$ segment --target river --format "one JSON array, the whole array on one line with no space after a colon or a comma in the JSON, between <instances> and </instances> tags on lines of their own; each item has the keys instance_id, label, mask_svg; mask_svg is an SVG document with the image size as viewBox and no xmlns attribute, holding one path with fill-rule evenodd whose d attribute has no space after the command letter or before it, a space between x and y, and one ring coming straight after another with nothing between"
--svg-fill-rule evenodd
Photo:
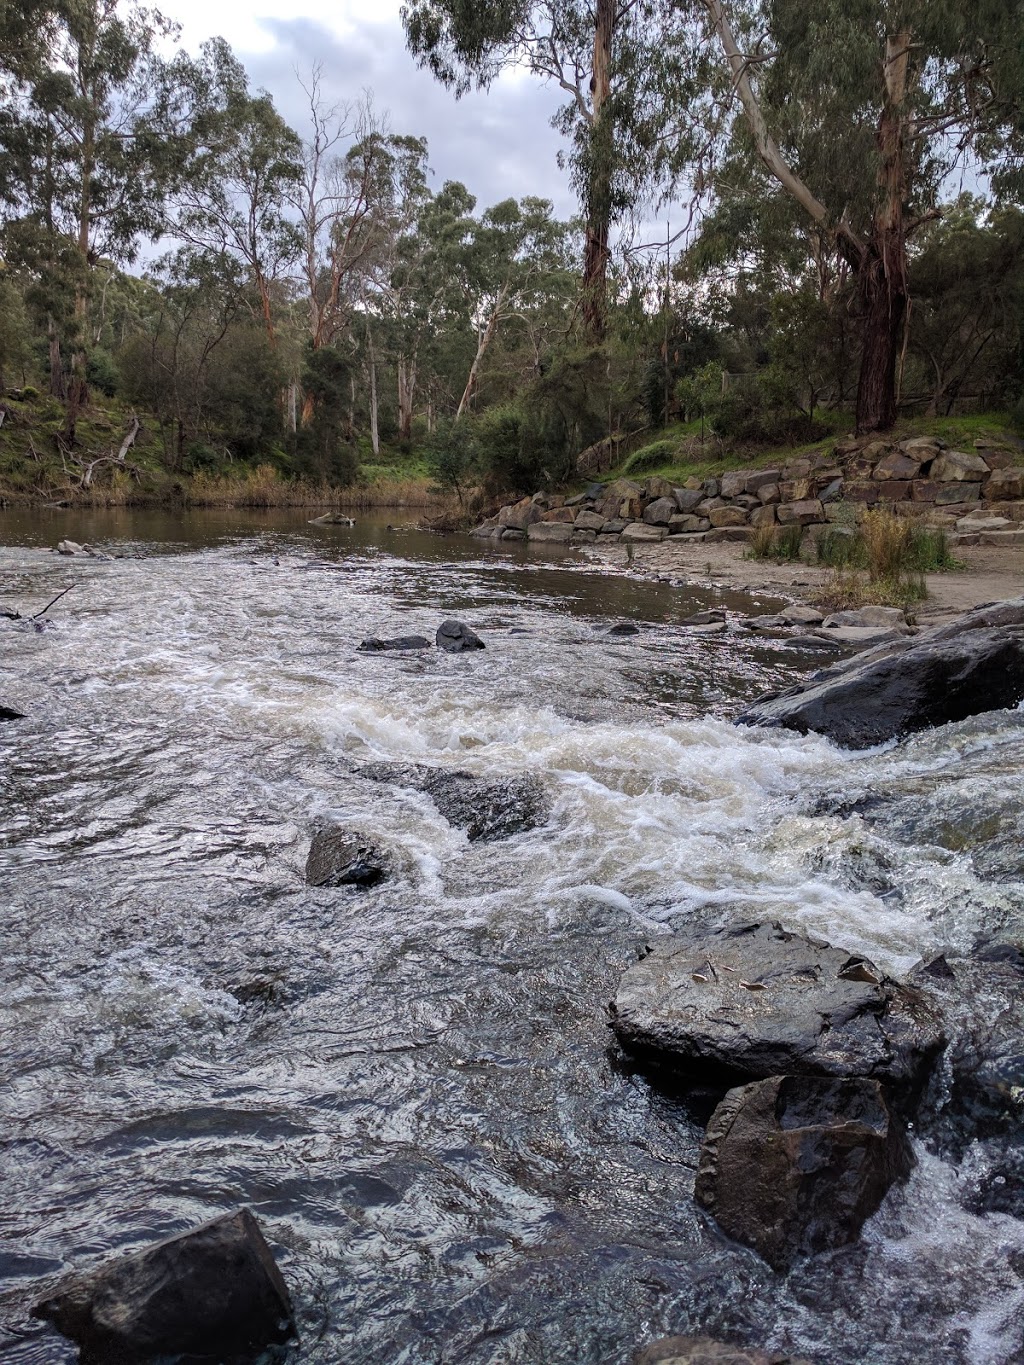
<instances>
[{"instance_id":1,"label":"river","mask_svg":"<svg viewBox=\"0 0 1024 1365\"><path fill-rule=\"evenodd\" d=\"M1024 713L990 714L871 754L845 755L818 738L736 729L729 721L742 702L817 665L811 648L732 634L696 636L678 623L703 605L770 611L777 604L601 572L577 555L490 548L360 518L354 529L309 527L306 513L7 512L0 511L0 608L34 613L70 582L76 586L37 623L0 619L0 700L28 717L0 727L0 1359L9 1365L64 1365L76 1353L27 1311L57 1277L247 1203L260 1219L294 1295L302 1338L287 1357L295 1365L624 1365L652 1337L697 1331L792 1351L823 1365L1004 1365L1024 1358L1024 1220L971 1202L997 1158L979 1141L953 1156L920 1138L910 1182L892 1191L856 1245L804 1262L784 1278L723 1237L691 1201L701 1129L694 1115L625 1066L610 1045L606 1006L620 975L650 938L690 919L774 918L868 955L897 974L936 951L965 951L985 935L1021 936L1024 886L981 876L968 852L897 838L850 807L856 797L940 785L969 771L982 786L1024 779ZM552 802L548 824L504 842L468 843L422 794L361 779L353 768L374 759L456 766L480 775L539 774ZM310 889L302 876L311 828L327 818L364 830L396 852L398 875L367 891ZM429 634L449 615L468 622L488 644L475 655L366 655L354 648L366 636ZM69 561L49 551L64 535L125 557Z\"/></svg>"}]
</instances>

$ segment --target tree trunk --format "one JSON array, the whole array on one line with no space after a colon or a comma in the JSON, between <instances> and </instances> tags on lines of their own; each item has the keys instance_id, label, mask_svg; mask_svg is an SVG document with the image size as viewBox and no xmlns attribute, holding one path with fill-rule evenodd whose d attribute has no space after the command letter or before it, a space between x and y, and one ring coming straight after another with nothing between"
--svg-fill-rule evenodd
<instances>
[{"instance_id":1,"label":"tree trunk","mask_svg":"<svg viewBox=\"0 0 1024 1365\"><path fill-rule=\"evenodd\" d=\"M504 304L508 288L507 284L502 286L486 326L483 330L478 332L478 346L470 370L466 385L456 413L456 422L460 419L467 407L475 389L482 360L496 332Z\"/></svg>"},{"instance_id":2,"label":"tree trunk","mask_svg":"<svg viewBox=\"0 0 1024 1365\"><path fill-rule=\"evenodd\" d=\"M416 360L409 361L404 357L398 357L398 376L399 434L403 442L411 442L413 409L416 378Z\"/></svg>"},{"instance_id":3,"label":"tree trunk","mask_svg":"<svg viewBox=\"0 0 1024 1365\"><path fill-rule=\"evenodd\" d=\"M879 156L878 199L870 238L856 265L862 313L862 350L856 409L856 430L862 432L890 430L897 420L896 378L902 331L908 304L906 230L903 211L907 193L904 106L907 94L911 33L901 32L886 38L885 73L886 100L878 123L877 142Z\"/></svg>"},{"instance_id":4,"label":"tree trunk","mask_svg":"<svg viewBox=\"0 0 1024 1365\"><path fill-rule=\"evenodd\" d=\"M582 309L587 338L596 344L602 342L606 329L606 278L609 252L614 136L611 115L606 103L610 94L611 66L617 0L596 0L595 31L592 81L592 117L586 202L586 225Z\"/></svg>"},{"instance_id":5,"label":"tree trunk","mask_svg":"<svg viewBox=\"0 0 1024 1365\"><path fill-rule=\"evenodd\" d=\"M63 371L60 337L54 320L51 316L47 321L48 344L49 350L49 391L51 396L63 400L66 394Z\"/></svg>"},{"instance_id":6,"label":"tree trunk","mask_svg":"<svg viewBox=\"0 0 1024 1365\"><path fill-rule=\"evenodd\" d=\"M368 336L369 362L370 410L370 424L371 446L374 456L380 455L378 401L377 371L375 354L372 337Z\"/></svg>"}]
</instances>

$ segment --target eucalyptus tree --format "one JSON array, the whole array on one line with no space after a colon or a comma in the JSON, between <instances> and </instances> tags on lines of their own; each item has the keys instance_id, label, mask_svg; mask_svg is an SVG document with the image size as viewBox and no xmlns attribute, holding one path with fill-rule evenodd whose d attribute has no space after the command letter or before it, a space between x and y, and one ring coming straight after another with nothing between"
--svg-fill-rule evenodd
<instances>
[{"instance_id":1,"label":"eucalyptus tree","mask_svg":"<svg viewBox=\"0 0 1024 1365\"><path fill-rule=\"evenodd\" d=\"M455 417L460 418L467 409L477 385L482 363L502 324L513 317L528 318L548 295L563 287L567 271L566 246L570 236L570 226L555 219L550 201L527 196L520 203L512 198L488 209L473 227L466 245L464 275L468 295L469 313L476 332L476 348Z\"/></svg>"},{"instance_id":2,"label":"eucalyptus tree","mask_svg":"<svg viewBox=\"0 0 1024 1365\"><path fill-rule=\"evenodd\" d=\"M299 173L288 194L299 232L298 279L307 315L307 344L312 353L335 343L350 325L362 291L361 281L377 241L374 226L384 177L386 140L380 130L368 97L352 103L327 104L322 89L322 71L315 67L307 87L309 126L301 147ZM303 406L302 423L310 422L317 398L308 391Z\"/></svg>"},{"instance_id":3,"label":"eucalyptus tree","mask_svg":"<svg viewBox=\"0 0 1024 1365\"><path fill-rule=\"evenodd\" d=\"M222 38L205 42L196 60L181 53L165 72L165 123L177 133L172 142L178 153L167 231L199 253L224 253L241 262L253 286L270 345L276 344L275 294L299 258L303 242L290 202L302 176L301 143L265 92L251 93L245 70Z\"/></svg>"},{"instance_id":4,"label":"eucalyptus tree","mask_svg":"<svg viewBox=\"0 0 1024 1365\"><path fill-rule=\"evenodd\" d=\"M401 13L411 51L443 83L460 95L474 85L487 89L503 70L524 66L543 81L553 83L570 97L555 123L574 140L573 158L586 227L582 277L582 308L586 333L594 342L603 339L606 326L610 228L622 196L617 181L615 82L631 17L654 6L638 0L489 0L468 4L464 0L407 0Z\"/></svg>"},{"instance_id":5,"label":"eucalyptus tree","mask_svg":"<svg viewBox=\"0 0 1024 1365\"><path fill-rule=\"evenodd\" d=\"M87 398L87 314L94 269L101 259L125 265L136 258L142 238L157 236L162 226L166 145L155 133L152 117L159 65L158 43L174 30L158 12L119 5L118 0L58 0L48 34L45 59L24 75L8 115L7 162L13 208L5 236L9 256L33 270L39 287L35 296L47 314L51 356L51 386L58 392L62 384L60 342L71 342L73 371L67 389L66 437L73 442L77 417Z\"/></svg>"},{"instance_id":6,"label":"eucalyptus tree","mask_svg":"<svg viewBox=\"0 0 1024 1365\"><path fill-rule=\"evenodd\" d=\"M889 429L897 415L897 365L903 342L909 302L909 245L915 234L938 216L942 183L964 161L979 173L991 173L996 188L1018 188L1022 131L1019 111L1024 90L1023 0L846 0L698 0L708 19L709 38L720 46L732 90L742 106L747 138L761 164L800 210L833 244L855 277L861 333L861 355L856 407L858 430Z\"/></svg>"}]
</instances>

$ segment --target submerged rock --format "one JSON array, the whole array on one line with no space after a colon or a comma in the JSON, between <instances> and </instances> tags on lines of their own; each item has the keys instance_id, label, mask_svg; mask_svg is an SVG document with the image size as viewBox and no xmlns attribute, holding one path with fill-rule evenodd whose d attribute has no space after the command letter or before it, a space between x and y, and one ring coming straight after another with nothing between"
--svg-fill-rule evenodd
<instances>
[{"instance_id":1,"label":"submerged rock","mask_svg":"<svg viewBox=\"0 0 1024 1365\"><path fill-rule=\"evenodd\" d=\"M7 722L25 718L24 714L12 708L4 706L0 706L0 722Z\"/></svg>"},{"instance_id":2,"label":"submerged rock","mask_svg":"<svg viewBox=\"0 0 1024 1365\"><path fill-rule=\"evenodd\" d=\"M313 836L306 864L306 880L310 885L334 887L346 885L371 887L386 877L392 868L388 855L363 835L338 827L330 827L317 831Z\"/></svg>"},{"instance_id":3,"label":"submerged rock","mask_svg":"<svg viewBox=\"0 0 1024 1365\"><path fill-rule=\"evenodd\" d=\"M611 1025L624 1048L656 1068L678 1076L718 1073L725 1079L741 1076L759 1078L782 1074L870 1077L900 1086L908 1095L919 1088L944 1041L937 1017L923 993L891 981L866 959L785 930L777 923L749 925L699 936L675 935L656 941L648 954L624 974L611 1007Z\"/></svg>"},{"instance_id":4,"label":"submerged rock","mask_svg":"<svg viewBox=\"0 0 1024 1365\"><path fill-rule=\"evenodd\" d=\"M252 1360L269 1346L286 1342L295 1332L289 1292L253 1215L244 1209L115 1261L91 1275L75 1279L32 1309L33 1316L47 1321L80 1346L83 1365L125 1365L178 1355L201 1361Z\"/></svg>"},{"instance_id":5,"label":"submerged rock","mask_svg":"<svg viewBox=\"0 0 1024 1365\"><path fill-rule=\"evenodd\" d=\"M875 1080L777 1076L729 1091L712 1116L700 1156L694 1196L729 1236L754 1248L775 1270L787 1269L797 1257L841 1246L856 1239L864 1222L876 1211L892 1183L908 1174L914 1162L904 1128L890 1114L881 1085Z\"/></svg>"},{"instance_id":6,"label":"submerged rock","mask_svg":"<svg viewBox=\"0 0 1024 1365\"><path fill-rule=\"evenodd\" d=\"M727 1344L707 1337L670 1337L650 1344L635 1355L633 1365L810 1365L810 1362L785 1354L769 1353L759 1348Z\"/></svg>"},{"instance_id":7,"label":"submerged rock","mask_svg":"<svg viewBox=\"0 0 1024 1365\"><path fill-rule=\"evenodd\" d=\"M450 653L485 649L485 643L466 624L456 620L445 620L436 632L436 643L438 648Z\"/></svg>"},{"instance_id":8,"label":"submerged rock","mask_svg":"<svg viewBox=\"0 0 1024 1365\"><path fill-rule=\"evenodd\" d=\"M431 648L431 643L426 637L414 635L384 639L378 638L370 638L362 642L356 649L360 652L412 651Z\"/></svg>"},{"instance_id":9,"label":"submerged rock","mask_svg":"<svg viewBox=\"0 0 1024 1365\"><path fill-rule=\"evenodd\" d=\"M314 525L336 525L341 526L354 527L355 523L354 519L346 515L335 512L331 512L320 516L310 520L307 524Z\"/></svg>"},{"instance_id":10,"label":"submerged rock","mask_svg":"<svg viewBox=\"0 0 1024 1365\"><path fill-rule=\"evenodd\" d=\"M867 748L923 729L962 720L977 713L1016 706L1024 697L1024 627L1015 624L976 628L963 617L957 629L946 627L905 646L901 639L867 657L854 659L820 679L760 699L738 717L737 724L787 728L803 733L816 732L847 748Z\"/></svg>"},{"instance_id":11,"label":"submerged rock","mask_svg":"<svg viewBox=\"0 0 1024 1365\"><path fill-rule=\"evenodd\" d=\"M547 821L549 806L541 782L529 775L518 775L495 780L479 778L463 770L451 770L427 766L380 763L367 765L358 770L360 775L374 781L386 782L424 792L430 796L442 817L455 827L465 829L471 841L500 839L533 829Z\"/></svg>"},{"instance_id":12,"label":"submerged rock","mask_svg":"<svg viewBox=\"0 0 1024 1365\"><path fill-rule=\"evenodd\" d=\"M1024 950L1016 944L996 943L985 946L972 958L938 958L917 970L915 977L939 1003L950 1040L942 1072L948 1085L941 1098L938 1124L954 1147L962 1149L969 1141L995 1136L1010 1138L1016 1146L1024 1135Z\"/></svg>"}]
</instances>

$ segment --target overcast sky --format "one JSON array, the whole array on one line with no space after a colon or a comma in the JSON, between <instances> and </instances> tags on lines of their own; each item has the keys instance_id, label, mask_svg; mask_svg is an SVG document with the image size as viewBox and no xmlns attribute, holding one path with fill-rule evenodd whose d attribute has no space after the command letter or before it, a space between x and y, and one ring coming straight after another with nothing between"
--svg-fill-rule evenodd
<instances>
[{"instance_id":1,"label":"overcast sky","mask_svg":"<svg viewBox=\"0 0 1024 1365\"><path fill-rule=\"evenodd\" d=\"M463 180L482 208L512 196L539 195L553 200L558 216L569 217L576 209L566 173L559 170L556 159L561 141L548 121L560 102L557 91L544 87L527 74L504 77L488 91L455 98L416 64L407 50L399 14L401 0L164 0L158 8L181 24L183 46L194 52L205 38L218 35L226 39L247 68L252 85L268 90L282 114L300 134L304 132L304 96L297 77L307 78L315 63L321 63L323 88L328 100L353 100L365 89L373 92L377 113L388 117L391 131L427 137L436 189L447 179Z\"/></svg>"}]
</instances>

